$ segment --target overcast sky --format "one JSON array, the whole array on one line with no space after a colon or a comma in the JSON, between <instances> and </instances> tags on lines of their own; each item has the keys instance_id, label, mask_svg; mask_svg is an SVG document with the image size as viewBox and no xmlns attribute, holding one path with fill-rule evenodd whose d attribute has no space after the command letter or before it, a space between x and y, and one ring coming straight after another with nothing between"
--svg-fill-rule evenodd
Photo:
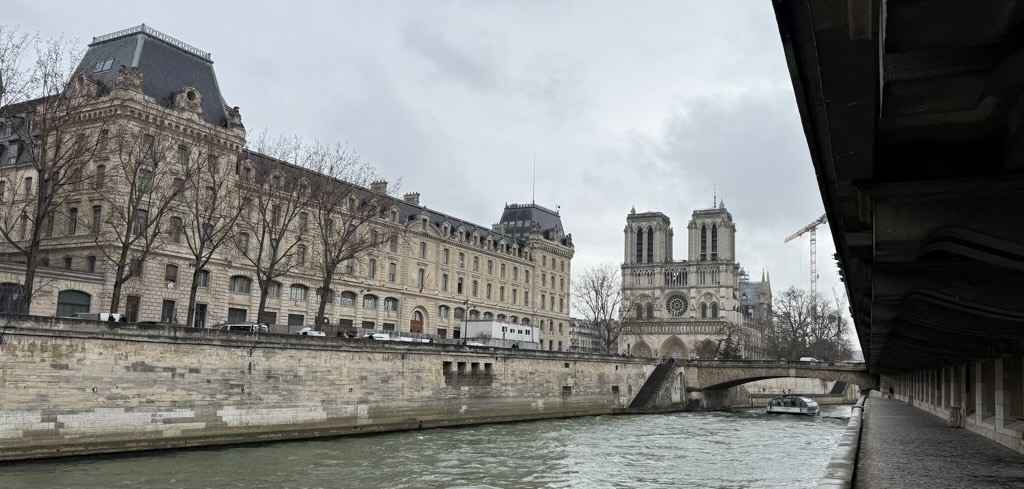
<instances>
[{"instance_id":1,"label":"overcast sky","mask_svg":"<svg viewBox=\"0 0 1024 489\"><path fill-rule=\"evenodd\" d=\"M16 0L5 8L3 22L50 37L61 35L87 43L95 36L144 23L212 54L221 89L229 104L239 106L246 128L348 143L392 182L401 180L401 192L420 191L422 205L485 225L498 221L505 202L530 202L533 163L536 159L536 203L560 209L564 226L575 238L575 270L623 260L623 230L628 210L666 212L677 231L675 257L685 257L686 224L693 209L711 207L714 186L737 222L737 256L755 280L768 269L776 293L790 286L809 288L808 236L784 245L782 240L823 213L770 1L446 1L140 2ZM819 290L843 292L832 256L835 250L827 227L818 231Z\"/></svg>"}]
</instances>

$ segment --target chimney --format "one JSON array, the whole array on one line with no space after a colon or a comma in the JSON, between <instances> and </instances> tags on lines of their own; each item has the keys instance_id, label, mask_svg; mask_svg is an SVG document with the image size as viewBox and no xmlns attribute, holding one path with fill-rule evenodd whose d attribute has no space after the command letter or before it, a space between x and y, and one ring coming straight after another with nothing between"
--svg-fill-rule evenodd
<instances>
[{"instance_id":1,"label":"chimney","mask_svg":"<svg viewBox=\"0 0 1024 489\"><path fill-rule=\"evenodd\" d=\"M420 205L419 200L420 194L417 192L408 193L404 194L403 200L407 203L418 206Z\"/></svg>"},{"instance_id":2,"label":"chimney","mask_svg":"<svg viewBox=\"0 0 1024 489\"><path fill-rule=\"evenodd\" d=\"M388 188L388 182L384 180L378 180L372 182L370 186L370 191L381 194L387 194Z\"/></svg>"}]
</instances>

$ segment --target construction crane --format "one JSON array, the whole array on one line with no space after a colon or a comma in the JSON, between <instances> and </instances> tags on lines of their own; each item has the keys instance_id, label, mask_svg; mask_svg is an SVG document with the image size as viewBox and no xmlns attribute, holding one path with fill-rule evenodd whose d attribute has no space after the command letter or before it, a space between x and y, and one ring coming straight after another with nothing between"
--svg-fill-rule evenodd
<instances>
[{"instance_id":1,"label":"construction crane","mask_svg":"<svg viewBox=\"0 0 1024 489\"><path fill-rule=\"evenodd\" d=\"M812 298L816 297L817 283L818 276L816 270L816 231L817 227L827 222L827 215L823 215L817 219L785 239L784 244L806 233L810 233L810 294Z\"/></svg>"}]
</instances>

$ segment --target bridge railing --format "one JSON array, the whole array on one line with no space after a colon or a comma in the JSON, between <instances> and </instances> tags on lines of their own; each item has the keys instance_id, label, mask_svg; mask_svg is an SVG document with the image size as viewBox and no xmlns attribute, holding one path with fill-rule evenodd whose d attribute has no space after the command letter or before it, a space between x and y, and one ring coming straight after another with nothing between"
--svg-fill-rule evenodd
<instances>
[{"instance_id":1,"label":"bridge railing","mask_svg":"<svg viewBox=\"0 0 1024 489\"><path fill-rule=\"evenodd\" d=\"M683 365L717 367L729 366L742 367L790 367L813 368L839 368L853 370L866 370L866 364L862 362L838 361L801 361L758 359L707 360L703 359L692 359L680 361Z\"/></svg>"}]
</instances>

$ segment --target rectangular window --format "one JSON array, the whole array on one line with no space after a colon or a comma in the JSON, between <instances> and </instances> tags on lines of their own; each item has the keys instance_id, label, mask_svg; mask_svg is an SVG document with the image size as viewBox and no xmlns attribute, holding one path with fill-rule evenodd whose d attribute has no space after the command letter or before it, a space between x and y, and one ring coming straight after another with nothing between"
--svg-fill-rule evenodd
<instances>
[{"instance_id":1,"label":"rectangular window","mask_svg":"<svg viewBox=\"0 0 1024 489\"><path fill-rule=\"evenodd\" d=\"M148 211L146 210L139 209L136 214L134 222L133 231L135 235L140 235L144 233L148 225Z\"/></svg>"},{"instance_id":2,"label":"rectangular window","mask_svg":"<svg viewBox=\"0 0 1024 489\"><path fill-rule=\"evenodd\" d=\"M376 278L376 261L375 259L371 259L368 263L367 274L369 278L374 279Z\"/></svg>"},{"instance_id":3,"label":"rectangular window","mask_svg":"<svg viewBox=\"0 0 1024 489\"><path fill-rule=\"evenodd\" d=\"M397 267L395 263L391 263L389 264L388 273L388 280L391 282L395 282L397 277Z\"/></svg>"},{"instance_id":4,"label":"rectangular window","mask_svg":"<svg viewBox=\"0 0 1024 489\"><path fill-rule=\"evenodd\" d=\"M29 196L33 195L33 177L26 177L24 180L24 192L25 196Z\"/></svg>"},{"instance_id":5,"label":"rectangular window","mask_svg":"<svg viewBox=\"0 0 1024 489\"><path fill-rule=\"evenodd\" d=\"M68 235L75 235L77 231L78 217L78 208L69 208L69 216L67 232Z\"/></svg>"},{"instance_id":6,"label":"rectangular window","mask_svg":"<svg viewBox=\"0 0 1024 489\"><path fill-rule=\"evenodd\" d=\"M307 287L294 285L290 287L290 299L296 301L306 301Z\"/></svg>"},{"instance_id":7,"label":"rectangular window","mask_svg":"<svg viewBox=\"0 0 1024 489\"><path fill-rule=\"evenodd\" d=\"M298 232L301 234L305 234L308 230L308 214L304 212L301 212L298 217Z\"/></svg>"},{"instance_id":8,"label":"rectangular window","mask_svg":"<svg viewBox=\"0 0 1024 489\"><path fill-rule=\"evenodd\" d=\"M447 328L439 328L435 331L437 331L437 336L441 338L447 338L447 332L448 334Z\"/></svg>"},{"instance_id":9,"label":"rectangular window","mask_svg":"<svg viewBox=\"0 0 1024 489\"><path fill-rule=\"evenodd\" d=\"M417 286L420 287L421 291L425 286L425 271L424 269L420 269L418 270L417 281Z\"/></svg>"},{"instance_id":10,"label":"rectangular window","mask_svg":"<svg viewBox=\"0 0 1024 489\"><path fill-rule=\"evenodd\" d=\"M471 362L471 375L475 375L479 374L480 367L480 363L478 362Z\"/></svg>"},{"instance_id":11,"label":"rectangular window","mask_svg":"<svg viewBox=\"0 0 1024 489\"><path fill-rule=\"evenodd\" d=\"M177 217L171 217L170 222L170 228L171 240L175 243L181 243L182 238L183 234L183 222L181 218Z\"/></svg>"},{"instance_id":12,"label":"rectangular window","mask_svg":"<svg viewBox=\"0 0 1024 489\"><path fill-rule=\"evenodd\" d=\"M442 371L443 375L450 375L452 372L452 362L450 361L443 361L442 367Z\"/></svg>"},{"instance_id":13,"label":"rectangular window","mask_svg":"<svg viewBox=\"0 0 1024 489\"><path fill-rule=\"evenodd\" d=\"M473 260L473 271L475 272L479 272L479 257L474 255Z\"/></svg>"},{"instance_id":14,"label":"rectangular window","mask_svg":"<svg viewBox=\"0 0 1024 489\"><path fill-rule=\"evenodd\" d=\"M165 268L165 281L169 283L176 283L178 276L178 268L176 265L168 264Z\"/></svg>"},{"instance_id":15,"label":"rectangular window","mask_svg":"<svg viewBox=\"0 0 1024 489\"><path fill-rule=\"evenodd\" d=\"M464 286L463 279L458 277L457 282L457 294L463 294L464 292Z\"/></svg>"},{"instance_id":16,"label":"rectangular window","mask_svg":"<svg viewBox=\"0 0 1024 489\"><path fill-rule=\"evenodd\" d=\"M448 250L447 248L443 250L443 264L448 265L449 263L450 254L449 249Z\"/></svg>"},{"instance_id":17,"label":"rectangular window","mask_svg":"<svg viewBox=\"0 0 1024 489\"><path fill-rule=\"evenodd\" d=\"M492 285L490 284L486 284L486 299L488 299L488 300L492 298Z\"/></svg>"},{"instance_id":18,"label":"rectangular window","mask_svg":"<svg viewBox=\"0 0 1024 489\"><path fill-rule=\"evenodd\" d=\"M530 284L530 274L529 270L524 270L524 279L526 284Z\"/></svg>"},{"instance_id":19,"label":"rectangular window","mask_svg":"<svg viewBox=\"0 0 1024 489\"><path fill-rule=\"evenodd\" d=\"M524 290L523 301L524 306L529 306L529 292Z\"/></svg>"},{"instance_id":20,"label":"rectangular window","mask_svg":"<svg viewBox=\"0 0 1024 489\"><path fill-rule=\"evenodd\" d=\"M176 303L172 300L163 300L162 305L161 322L168 323L176 323L176 313L175 309Z\"/></svg>"},{"instance_id":21,"label":"rectangular window","mask_svg":"<svg viewBox=\"0 0 1024 489\"><path fill-rule=\"evenodd\" d=\"M493 275L493 262L492 260L488 260L487 263L487 272L489 275Z\"/></svg>"},{"instance_id":22,"label":"rectangular window","mask_svg":"<svg viewBox=\"0 0 1024 489\"><path fill-rule=\"evenodd\" d=\"M484 363L484 374L489 376L494 374L493 373L493 364L491 363Z\"/></svg>"},{"instance_id":23,"label":"rectangular window","mask_svg":"<svg viewBox=\"0 0 1024 489\"><path fill-rule=\"evenodd\" d=\"M421 242L420 245L420 258L426 258L427 256L427 245L425 242Z\"/></svg>"},{"instance_id":24,"label":"rectangular window","mask_svg":"<svg viewBox=\"0 0 1024 489\"><path fill-rule=\"evenodd\" d=\"M459 267L464 269L465 267L465 254L460 252L459 255Z\"/></svg>"},{"instance_id":25,"label":"rectangular window","mask_svg":"<svg viewBox=\"0 0 1024 489\"><path fill-rule=\"evenodd\" d=\"M500 265L500 276L502 279L506 278L506 266L504 263Z\"/></svg>"},{"instance_id":26,"label":"rectangular window","mask_svg":"<svg viewBox=\"0 0 1024 489\"><path fill-rule=\"evenodd\" d=\"M209 288L209 277L210 273L206 269L199 272L197 279L197 286L201 288Z\"/></svg>"},{"instance_id":27,"label":"rectangular window","mask_svg":"<svg viewBox=\"0 0 1024 489\"><path fill-rule=\"evenodd\" d=\"M457 362L457 371L459 375L465 375L466 373L466 362Z\"/></svg>"},{"instance_id":28,"label":"rectangular window","mask_svg":"<svg viewBox=\"0 0 1024 489\"><path fill-rule=\"evenodd\" d=\"M97 257L95 256L88 256L87 259L87 271L91 272L95 272L96 270Z\"/></svg>"},{"instance_id":29,"label":"rectangular window","mask_svg":"<svg viewBox=\"0 0 1024 489\"><path fill-rule=\"evenodd\" d=\"M228 323L243 323L247 321L247 310L239 308L228 308Z\"/></svg>"},{"instance_id":30,"label":"rectangular window","mask_svg":"<svg viewBox=\"0 0 1024 489\"><path fill-rule=\"evenodd\" d=\"M449 283L448 275L443 273L442 278L442 291L443 291L447 292L449 287L448 281Z\"/></svg>"},{"instance_id":31,"label":"rectangular window","mask_svg":"<svg viewBox=\"0 0 1024 489\"><path fill-rule=\"evenodd\" d=\"M477 281L473 281L472 286L472 296L477 297L479 292L478 287L478 283Z\"/></svg>"}]
</instances>

